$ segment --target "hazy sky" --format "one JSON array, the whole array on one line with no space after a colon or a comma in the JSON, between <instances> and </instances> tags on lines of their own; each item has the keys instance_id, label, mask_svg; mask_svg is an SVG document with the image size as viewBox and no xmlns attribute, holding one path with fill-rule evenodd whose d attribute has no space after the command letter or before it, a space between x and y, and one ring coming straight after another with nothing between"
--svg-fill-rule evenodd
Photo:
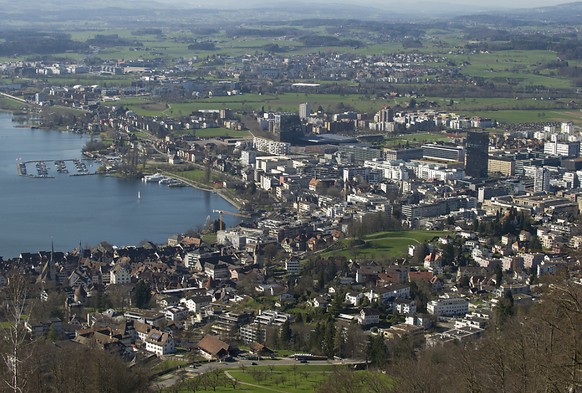
<instances>
[{"instance_id":1,"label":"hazy sky","mask_svg":"<svg viewBox=\"0 0 582 393\"><path fill-rule=\"evenodd\" d=\"M570 1L558 0L455 0L420 0L418 1L394 0L313 0L313 4L321 3L331 4L335 3L348 4L354 6L361 4L384 8L388 8L392 5L398 4L406 5L408 8L417 5L428 4L432 5L441 4L453 4L460 7L466 6L468 8L482 7L487 8L495 7L510 8L525 8L549 6L567 3ZM308 1L302 0L295 1L269 0L262 1L258 0L216 0L208 2L197 0L170 0L167 2L180 2L188 4L194 4L210 8L214 5L222 7L224 6L243 7L246 5L256 5L260 3L266 4L283 3L287 5L291 5L295 2L304 3L309 3ZM168 1L158 0L161 3Z\"/></svg>"},{"instance_id":2,"label":"hazy sky","mask_svg":"<svg viewBox=\"0 0 582 393\"><path fill-rule=\"evenodd\" d=\"M572 2L561 0L121 0L32 0L18 1L0 0L0 12L9 10L39 12L43 10L75 10L114 7L129 9L136 7L140 9L166 9L170 8L187 9L201 8L206 9L252 9L264 7L271 9L275 8L300 10L308 15L310 7L315 9L317 5L334 6L343 4L352 8L360 6L364 9L371 7L388 13L416 15L439 15L472 13L481 11L488 12L497 10L551 6Z\"/></svg>"},{"instance_id":3,"label":"hazy sky","mask_svg":"<svg viewBox=\"0 0 582 393\"><path fill-rule=\"evenodd\" d=\"M461 5L482 6L490 7L492 6L508 8L526 8L550 6L567 3L570 1L558 0L509 0L511 1L503 0L463 0L446 0L442 2L445 3ZM439 0L424 0L421 2L432 3L439 3Z\"/></svg>"}]
</instances>

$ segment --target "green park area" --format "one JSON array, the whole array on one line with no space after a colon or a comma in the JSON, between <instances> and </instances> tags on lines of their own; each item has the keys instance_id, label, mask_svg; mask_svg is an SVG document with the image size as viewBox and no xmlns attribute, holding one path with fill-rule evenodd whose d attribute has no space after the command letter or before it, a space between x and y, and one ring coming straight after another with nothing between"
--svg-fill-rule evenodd
<instances>
[{"instance_id":1,"label":"green park area","mask_svg":"<svg viewBox=\"0 0 582 393\"><path fill-rule=\"evenodd\" d=\"M406 254L410 245L421 244L436 237L450 234L450 232L444 231L433 231L412 230L408 231L400 231L380 232L364 236L360 239L346 239L341 241L338 245L333 247L335 249L325 252L322 257L341 256L349 258L357 257L375 259L403 257Z\"/></svg>"},{"instance_id":2,"label":"green park area","mask_svg":"<svg viewBox=\"0 0 582 393\"><path fill-rule=\"evenodd\" d=\"M206 374L185 381L177 387L167 391L183 393L190 392L216 392L220 393L231 392L258 393L269 392L292 393L302 393L319 391L326 392L338 391L331 386L345 379L345 384L352 384L354 391L365 393L374 393L373 386L382 386L383 391L390 391L392 387L392 382L391 378L381 373L369 371L353 371L344 366L320 365L301 365L289 366L253 366L228 370L215 370ZM327 389L322 389L322 385L329 385ZM375 383L371 383L372 379Z\"/></svg>"},{"instance_id":3,"label":"green park area","mask_svg":"<svg viewBox=\"0 0 582 393\"><path fill-rule=\"evenodd\" d=\"M450 140L446 133L436 132L431 133L415 133L398 135L391 137L387 138L384 144L387 147L397 148L409 145L411 146L416 145L427 143L440 142L446 142Z\"/></svg>"}]
</instances>

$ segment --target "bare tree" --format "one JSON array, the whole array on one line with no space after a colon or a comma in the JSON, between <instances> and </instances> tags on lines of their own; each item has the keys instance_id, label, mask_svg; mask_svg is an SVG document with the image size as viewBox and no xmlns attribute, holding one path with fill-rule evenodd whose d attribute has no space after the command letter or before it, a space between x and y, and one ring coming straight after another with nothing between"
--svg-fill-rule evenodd
<instances>
[{"instance_id":1,"label":"bare tree","mask_svg":"<svg viewBox=\"0 0 582 393\"><path fill-rule=\"evenodd\" d=\"M0 355L2 360L8 371L2 378L9 390L18 393L24 392L27 384L27 376L24 370L25 362L33 355L27 350L30 343L24 324L23 318L26 314L25 310L28 291L28 285L24 276L14 269L8 276L8 284L5 291L4 304L4 310L5 316L8 322L2 333L3 347Z\"/></svg>"}]
</instances>

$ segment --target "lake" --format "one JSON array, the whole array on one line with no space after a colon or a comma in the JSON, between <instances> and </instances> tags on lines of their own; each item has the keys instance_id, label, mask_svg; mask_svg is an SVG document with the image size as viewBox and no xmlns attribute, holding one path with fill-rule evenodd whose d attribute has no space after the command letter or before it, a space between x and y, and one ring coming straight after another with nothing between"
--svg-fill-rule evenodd
<instances>
[{"instance_id":1,"label":"lake","mask_svg":"<svg viewBox=\"0 0 582 393\"><path fill-rule=\"evenodd\" d=\"M59 131L16 127L10 113L0 113L0 255L6 259L18 256L22 252L50 251L52 241L56 251L70 251L81 243L83 247L91 247L104 240L116 246L137 245L145 240L164 244L169 236L204 226L209 218L213 220L218 218L212 209L236 211L235 208L216 194L189 187L173 188L158 184L98 175L90 176L72 176L56 172L54 160L82 159L81 150L88 136ZM49 175L55 178L31 178L18 175L17 168L18 162L48 160ZM236 217L224 216L225 225L230 226L238 222ZM28 173L36 174L35 164L30 162L27 166ZM73 174L74 164L67 161L67 166ZM87 162L88 170L92 173L96 168Z\"/></svg>"}]
</instances>

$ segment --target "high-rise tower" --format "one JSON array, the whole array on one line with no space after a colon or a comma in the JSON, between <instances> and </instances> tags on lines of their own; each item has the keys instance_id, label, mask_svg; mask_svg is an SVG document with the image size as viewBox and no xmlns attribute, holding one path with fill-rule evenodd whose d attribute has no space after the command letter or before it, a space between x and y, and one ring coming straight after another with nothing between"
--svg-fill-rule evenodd
<instances>
[{"instance_id":1,"label":"high-rise tower","mask_svg":"<svg viewBox=\"0 0 582 393\"><path fill-rule=\"evenodd\" d=\"M487 177L488 171L488 157L489 135L487 132L473 131L469 131L466 138L465 167L465 172L467 176L478 178Z\"/></svg>"}]
</instances>

